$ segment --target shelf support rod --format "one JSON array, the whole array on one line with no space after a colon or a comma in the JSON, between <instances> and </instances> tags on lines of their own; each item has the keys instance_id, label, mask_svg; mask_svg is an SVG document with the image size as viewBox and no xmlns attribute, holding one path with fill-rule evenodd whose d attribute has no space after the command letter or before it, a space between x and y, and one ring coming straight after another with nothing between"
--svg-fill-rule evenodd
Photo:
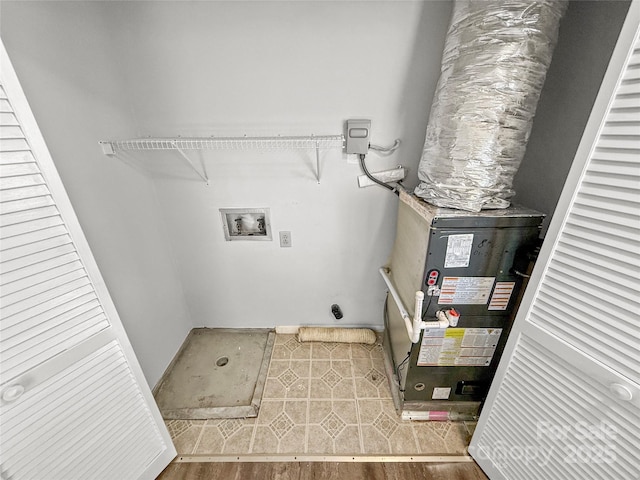
<instances>
[{"instance_id":1,"label":"shelf support rod","mask_svg":"<svg viewBox=\"0 0 640 480\"><path fill-rule=\"evenodd\" d=\"M210 184L210 182L207 175L206 176L206 172L203 174L197 169L195 165L191 160L176 144L177 143L173 143L174 148L175 148L182 157L192 168L202 179L206 184L208 187Z\"/></svg>"},{"instance_id":2,"label":"shelf support rod","mask_svg":"<svg viewBox=\"0 0 640 480\"><path fill-rule=\"evenodd\" d=\"M320 169L320 145L319 141L316 141L316 149L315 147L316 153L316 173L317 183L320 184L320 174L321 176Z\"/></svg>"}]
</instances>

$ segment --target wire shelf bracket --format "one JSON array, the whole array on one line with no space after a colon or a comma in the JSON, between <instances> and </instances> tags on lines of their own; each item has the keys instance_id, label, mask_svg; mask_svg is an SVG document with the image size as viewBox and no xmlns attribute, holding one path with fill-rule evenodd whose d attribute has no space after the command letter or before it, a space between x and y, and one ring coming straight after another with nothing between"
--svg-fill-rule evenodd
<instances>
[{"instance_id":1,"label":"wire shelf bracket","mask_svg":"<svg viewBox=\"0 0 640 480\"><path fill-rule=\"evenodd\" d=\"M316 180L320 184L321 171L320 164L320 149L344 148L345 139L343 135L330 135L318 136L312 135L310 136L240 137L233 137L149 138L99 142L105 155L110 156L117 156L118 151L175 150L208 186L210 182L206 170L200 171L185 152L187 150L266 150L314 149L316 154Z\"/></svg>"}]
</instances>

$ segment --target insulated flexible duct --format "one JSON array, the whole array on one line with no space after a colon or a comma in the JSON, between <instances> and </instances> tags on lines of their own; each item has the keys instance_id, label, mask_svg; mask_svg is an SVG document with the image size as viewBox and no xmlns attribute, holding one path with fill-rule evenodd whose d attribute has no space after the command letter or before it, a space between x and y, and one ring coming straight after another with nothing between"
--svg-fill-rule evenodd
<instances>
[{"instance_id":1,"label":"insulated flexible duct","mask_svg":"<svg viewBox=\"0 0 640 480\"><path fill-rule=\"evenodd\" d=\"M557 38L559 21L566 7L566 2L561 0L456 0L443 54L441 73L431 109L423 152L418 171L420 182L414 193L433 205L477 212L485 208L507 208L510 204L513 180L524 154L537 104Z\"/></svg>"},{"instance_id":2,"label":"insulated flexible duct","mask_svg":"<svg viewBox=\"0 0 640 480\"><path fill-rule=\"evenodd\" d=\"M369 329L349 328L317 327L300 327L298 333L298 340L301 342L324 342L347 343L352 343L375 344L377 340L375 332Z\"/></svg>"}]
</instances>

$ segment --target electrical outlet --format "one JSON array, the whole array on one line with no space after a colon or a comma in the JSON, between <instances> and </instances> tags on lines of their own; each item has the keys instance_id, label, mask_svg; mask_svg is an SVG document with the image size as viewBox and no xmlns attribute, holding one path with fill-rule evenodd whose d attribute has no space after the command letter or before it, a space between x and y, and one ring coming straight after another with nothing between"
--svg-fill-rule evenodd
<instances>
[{"instance_id":1,"label":"electrical outlet","mask_svg":"<svg viewBox=\"0 0 640 480\"><path fill-rule=\"evenodd\" d=\"M280 247L290 247L292 246L291 239L291 232L289 231L280 231L279 233L280 243Z\"/></svg>"}]
</instances>

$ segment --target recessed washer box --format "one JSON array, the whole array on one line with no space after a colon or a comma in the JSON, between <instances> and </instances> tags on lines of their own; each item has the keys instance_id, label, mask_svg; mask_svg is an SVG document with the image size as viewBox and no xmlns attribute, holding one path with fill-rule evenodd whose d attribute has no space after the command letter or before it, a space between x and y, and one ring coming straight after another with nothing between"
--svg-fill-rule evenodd
<instances>
[{"instance_id":1,"label":"recessed washer box","mask_svg":"<svg viewBox=\"0 0 640 480\"><path fill-rule=\"evenodd\" d=\"M269 208L231 208L229 209L220 209L224 233L227 241L249 240L252 241L271 241L272 237Z\"/></svg>"}]
</instances>

